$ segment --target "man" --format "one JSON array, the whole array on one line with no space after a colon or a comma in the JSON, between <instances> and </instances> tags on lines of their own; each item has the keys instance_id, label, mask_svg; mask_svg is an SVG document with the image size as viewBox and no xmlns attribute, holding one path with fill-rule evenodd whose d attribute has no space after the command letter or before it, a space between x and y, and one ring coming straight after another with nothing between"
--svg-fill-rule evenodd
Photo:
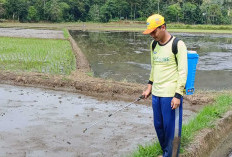
<instances>
[{"instance_id":1,"label":"man","mask_svg":"<svg viewBox=\"0 0 232 157\"><path fill-rule=\"evenodd\" d=\"M164 17L158 14L154 14L147 19L147 28L142 34L149 34L157 43L154 45L152 41L151 45L151 69L149 81L146 89L143 93L145 100L152 93L152 104L154 120L154 124L155 128L161 147L163 151L163 157L174 157L178 156L179 149L180 145L180 140L182 124L182 104L184 89L187 77L187 50L185 45L183 41L178 41L177 45L178 53L175 55L172 51L172 47L173 41L175 37L170 34L166 29ZM152 47L156 46L153 51Z\"/></svg>"}]
</instances>

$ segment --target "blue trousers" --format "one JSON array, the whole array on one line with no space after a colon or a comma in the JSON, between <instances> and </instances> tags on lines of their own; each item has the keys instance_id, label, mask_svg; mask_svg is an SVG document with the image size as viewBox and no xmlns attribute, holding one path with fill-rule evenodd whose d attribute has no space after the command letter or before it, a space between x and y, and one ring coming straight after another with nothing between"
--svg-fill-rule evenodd
<instances>
[{"instance_id":1,"label":"blue trousers","mask_svg":"<svg viewBox=\"0 0 232 157\"><path fill-rule=\"evenodd\" d=\"M179 107L173 110L171 107L171 101L174 97L159 97L152 95L152 105L153 111L154 125L158 138L160 144L163 151L163 157L172 157L172 152L177 151L177 157L179 152L180 142L178 145L178 150L173 150L173 141L174 137L178 137L180 140L181 135L182 121L182 112L183 114L182 104L183 98L181 98L181 102Z\"/></svg>"}]
</instances>

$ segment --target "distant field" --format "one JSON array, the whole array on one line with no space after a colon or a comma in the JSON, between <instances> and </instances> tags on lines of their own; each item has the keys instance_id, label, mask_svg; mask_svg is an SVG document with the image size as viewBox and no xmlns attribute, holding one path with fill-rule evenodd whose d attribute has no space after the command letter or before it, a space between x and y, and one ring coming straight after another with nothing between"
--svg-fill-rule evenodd
<instances>
[{"instance_id":1,"label":"distant field","mask_svg":"<svg viewBox=\"0 0 232 157\"><path fill-rule=\"evenodd\" d=\"M75 30L85 30L106 31L130 31L141 32L146 29L146 25L145 21L143 22L122 21L120 22L100 23L83 22L65 23L0 23L0 27L10 27L27 28L48 29L56 29L60 30L64 28ZM196 32L203 33L201 32L208 33L232 33L232 25L190 25L174 23L172 24L167 24L167 27L170 32Z\"/></svg>"},{"instance_id":2,"label":"distant field","mask_svg":"<svg viewBox=\"0 0 232 157\"><path fill-rule=\"evenodd\" d=\"M76 70L76 62L74 54L73 54L71 46L68 40L41 39L25 38L20 38L0 37L0 69L3 70L24 71L35 72L41 72L55 74L70 74L72 70Z\"/></svg>"}]
</instances>

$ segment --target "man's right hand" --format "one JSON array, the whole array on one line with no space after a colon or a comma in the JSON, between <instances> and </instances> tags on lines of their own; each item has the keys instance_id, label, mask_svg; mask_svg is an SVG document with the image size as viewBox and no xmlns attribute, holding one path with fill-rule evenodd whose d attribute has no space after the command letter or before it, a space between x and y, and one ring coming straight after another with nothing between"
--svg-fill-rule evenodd
<instances>
[{"instance_id":1,"label":"man's right hand","mask_svg":"<svg viewBox=\"0 0 232 157\"><path fill-rule=\"evenodd\" d=\"M151 84L148 84L147 89L144 91L143 91L142 95L144 95L144 99L146 99L150 96L151 92L152 86Z\"/></svg>"}]
</instances>

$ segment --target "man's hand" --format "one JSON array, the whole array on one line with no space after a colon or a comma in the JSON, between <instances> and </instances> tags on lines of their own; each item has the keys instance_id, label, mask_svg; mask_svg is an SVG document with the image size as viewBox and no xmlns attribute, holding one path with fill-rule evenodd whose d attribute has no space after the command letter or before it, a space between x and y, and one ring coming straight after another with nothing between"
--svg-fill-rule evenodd
<instances>
[{"instance_id":1,"label":"man's hand","mask_svg":"<svg viewBox=\"0 0 232 157\"><path fill-rule=\"evenodd\" d=\"M144 95L144 99L146 99L150 96L151 92L152 86L151 84L148 84L147 89L144 91L143 91L142 95Z\"/></svg>"},{"instance_id":2,"label":"man's hand","mask_svg":"<svg viewBox=\"0 0 232 157\"><path fill-rule=\"evenodd\" d=\"M180 99L179 99L175 97L174 96L171 102L171 108L174 109L178 108L180 104Z\"/></svg>"}]
</instances>

